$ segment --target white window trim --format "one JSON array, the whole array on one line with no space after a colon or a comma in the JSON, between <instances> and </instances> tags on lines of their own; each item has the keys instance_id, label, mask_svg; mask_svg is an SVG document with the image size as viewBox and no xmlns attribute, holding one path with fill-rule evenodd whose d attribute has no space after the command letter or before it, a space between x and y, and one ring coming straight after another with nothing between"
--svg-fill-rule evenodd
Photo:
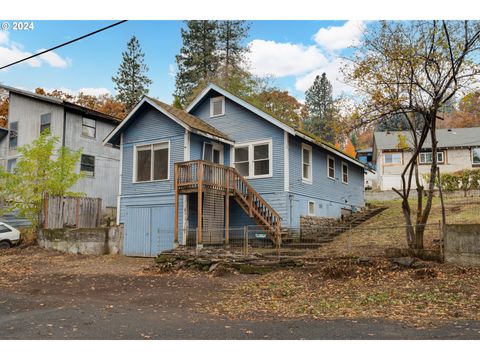
<instances>
[{"instance_id":1,"label":"white window trim","mask_svg":"<svg viewBox=\"0 0 480 360\"><path fill-rule=\"evenodd\" d=\"M309 144L302 143L301 150L301 159L302 157L301 166L302 180L303 182L308 184L312 184L313 180L313 153L312 146L308 145ZM304 150L310 151L309 152L309 170L308 177L304 177L303 167L304 165Z\"/></svg>"},{"instance_id":2,"label":"white window trim","mask_svg":"<svg viewBox=\"0 0 480 360\"><path fill-rule=\"evenodd\" d=\"M160 182L170 181L170 163L171 153L170 140L165 140L165 141L146 143L137 144L134 146L133 163L133 167L132 182L141 184L145 183ZM138 151L137 150L138 147L142 147L150 145L152 151L153 145L160 145L163 144L167 144L168 154L167 179L152 180L141 181L137 181L136 176L137 178L137 171L136 171ZM153 164L152 157L151 162L151 171L150 175L151 179L153 178Z\"/></svg>"},{"instance_id":3,"label":"white window trim","mask_svg":"<svg viewBox=\"0 0 480 360\"><path fill-rule=\"evenodd\" d=\"M474 157L473 159L474 154L474 150L477 149L480 151L480 147L473 147L471 150L471 161L472 165L478 166L479 164L480 166L480 162L474 162Z\"/></svg>"},{"instance_id":4,"label":"white window trim","mask_svg":"<svg viewBox=\"0 0 480 360\"><path fill-rule=\"evenodd\" d=\"M307 213L308 211L308 216L315 216L316 210L315 212L316 208L316 204L315 201L311 200L309 201L308 202L308 206ZM314 210L312 214L310 211L310 205L313 204L313 210Z\"/></svg>"},{"instance_id":5,"label":"white window trim","mask_svg":"<svg viewBox=\"0 0 480 360\"><path fill-rule=\"evenodd\" d=\"M254 179L267 178L272 177L272 173L273 173L272 169L273 157L273 148L272 139L267 139L265 140L260 140L252 142L238 143L235 144L235 148L244 147L248 147L248 151L249 175L244 177L246 179ZM253 159L254 151L254 145L263 145L268 143L268 147L269 157L268 155L269 163L269 173L264 175L254 175L254 163ZM233 161L233 165L235 168L235 153L234 151Z\"/></svg>"},{"instance_id":6,"label":"white window trim","mask_svg":"<svg viewBox=\"0 0 480 360\"><path fill-rule=\"evenodd\" d=\"M341 166L342 164L341 173L342 179L341 179L343 184L348 184L349 182L349 167L347 163L342 161ZM343 170L345 165L347 170L346 173L347 177L347 181L345 183L344 178L344 174Z\"/></svg>"},{"instance_id":7,"label":"white window trim","mask_svg":"<svg viewBox=\"0 0 480 360\"><path fill-rule=\"evenodd\" d=\"M394 165L392 166L398 165L402 165L403 163L403 158L402 153L398 152L386 152L388 153L383 153L383 164L388 166L389 165ZM385 158L387 154L399 154L400 156L400 162L395 162L387 163L385 160Z\"/></svg>"},{"instance_id":8,"label":"white window trim","mask_svg":"<svg viewBox=\"0 0 480 360\"><path fill-rule=\"evenodd\" d=\"M330 179L335 180L336 172L336 162L334 157L329 155L327 155L327 160L326 164L327 170L327 177ZM333 161L333 165L334 175L332 178L329 174L329 160L332 159Z\"/></svg>"},{"instance_id":9,"label":"white window trim","mask_svg":"<svg viewBox=\"0 0 480 360\"><path fill-rule=\"evenodd\" d=\"M223 96L217 96L219 97L214 97L210 98L210 117L215 117L224 116L225 114L225 97ZM222 106L222 113L220 114L214 115L213 112L213 103L218 100L221 100Z\"/></svg>"},{"instance_id":10,"label":"white window trim","mask_svg":"<svg viewBox=\"0 0 480 360\"><path fill-rule=\"evenodd\" d=\"M438 151L437 154L437 163L440 164L444 164L445 162L445 156L444 151ZM426 151L428 152L421 152L419 155L419 163L422 164L431 164L431 162L422 161L422 155L431 154L433 159L433 153L430 151ZM442 154L442 161L439 161L438 158L439 154Z\"/></svg>"}]
</instances>

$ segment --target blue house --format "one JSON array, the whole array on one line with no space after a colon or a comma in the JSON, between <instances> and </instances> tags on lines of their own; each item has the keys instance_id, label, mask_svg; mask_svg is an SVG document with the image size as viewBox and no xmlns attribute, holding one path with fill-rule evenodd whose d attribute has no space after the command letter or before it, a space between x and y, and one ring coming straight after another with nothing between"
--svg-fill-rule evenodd
<instances>
[{"instance_id":1,"label":"blue house","mask_svg":"<svg viewBox=\"0 0 480 360\"><path fill-rule=\"evenodd\" d=\"M336 217L356 211L364 206L364 164L302 130L281 121L218 86L210 84L184 111L145 96L118 127L105 139L105 143L121 146L120 191L118 199L118 222L125 225L124 253L128 255L153 256L163 250L187 243L192 237L199 248L205 243L228 242L232 229L255 224L261 226L274 242L280 242L283 229L297 229L302 226L301 217Z\"/></svg>"}]
</instances>

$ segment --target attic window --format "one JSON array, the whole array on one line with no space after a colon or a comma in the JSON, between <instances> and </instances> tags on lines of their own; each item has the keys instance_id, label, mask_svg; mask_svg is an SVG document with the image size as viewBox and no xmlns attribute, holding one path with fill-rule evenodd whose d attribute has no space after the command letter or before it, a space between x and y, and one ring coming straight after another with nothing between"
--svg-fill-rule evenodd
<instances>
[{"instance_id":1,"label":"attic window","mask_svg":"<svg viewBox=\"0 0 480 360\"><path fill-rule=\"evenodd\" d=\"M215 97L210 99L210 117L224 116L225 112L225 99L222 95L222 97Z\"/></svg>"}]
</instances>

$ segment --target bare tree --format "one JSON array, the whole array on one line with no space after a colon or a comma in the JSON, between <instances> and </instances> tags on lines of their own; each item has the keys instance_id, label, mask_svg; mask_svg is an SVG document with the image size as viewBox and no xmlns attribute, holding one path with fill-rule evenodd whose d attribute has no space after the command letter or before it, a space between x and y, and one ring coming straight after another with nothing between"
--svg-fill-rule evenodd
<instances>
[{"instance_id":1,"label":"bare tree","mask_svg":"<svg viewBox=\"0 0 480 360\"><path fill-rule=\"evenodd\" d=\"M362 43L356 50L355 54L344 70L347 81L357 89L362 99L362 103L356 111L354 117L361 124L381 121L387 117L400 114L406 117L412 136L411 147L412 157L407 163L402 173L402 185L400 189L392 189L401 196L403 213L407 227L407 241L409 248L416 250L423 249L424 230L430 214L438 171L437 160L437 122L442 119L440 109L458 93L467 92L478 79L480 72L478 61L480 41L480 21L413 21L411 22L382 22L371 25L364 35ZM421 181L418 170L418 157L421 150L428 147L432 150L432 161L426 188ZM409 199L413 182L416 186L417 196L416 210L412 209Z\"/></svg>"}]
</instances>

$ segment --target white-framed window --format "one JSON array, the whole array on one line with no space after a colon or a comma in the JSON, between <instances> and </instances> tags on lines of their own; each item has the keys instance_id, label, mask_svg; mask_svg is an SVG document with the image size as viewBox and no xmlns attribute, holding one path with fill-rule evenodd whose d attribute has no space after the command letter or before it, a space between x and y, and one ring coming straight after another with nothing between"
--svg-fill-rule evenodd
<instances>
[{"instance_id":1,"label":"white-framed window","mask_svg":"<svg viewBox=\"0 0 480 360\"><path fill-rule=\"evenodd\" d=\"M251 143L246 143L237 145L234 150L234 165L241 175L247 178L255 178L272 177L272 141L270 140L258 141Z\"/></svg>"},{"instance_id":2,"label":"white-framed window","mask_svg":"<svg viewBox=\"0 0 480 360\"><path fill-rule=\"evenodd\" d=\"M315 202L313 201L309 201L308 204L308 215L311 216L315 216Z\"/></svg>"},{"instance_id":3,"label":"white-framed window","mask_svg":"<svg viewBox=\"0 0 480 360\"><path fill-rule=\"evenodd\" d=\"M82 135L88 137L92 138L96 138L96 120L91 119L87 118L82 118Z\"/></svg>"},{"instance_id":4,"label":"white-framed window","mask_svg":"<svg viewBox=\"0 0 480 360\"><path fill-rule=\"evenodd\" d=\"M327 158L327 177L331 179L335 179L335 160L332 156L328 155Z\"/></svg>"},{"instance_id":5,"label":"white-framed window","mask_svg":"<svg viewBox=\"0 0 480 360\"><path fill-rule=\"evenodd\" d=\"M472 148L472 165L480 165L480 147L476 147L478 148Z\"/></svg>"},{"instance_id":6,"label":"white-framed window","mask_svg":"<svg viewBox=\"0 0 480 360\"><path fill-rule=\"evenodd\" d=\"M344 184L348 184L349 178L349 171L348 164L344 162L342 162L342 181Z\"/></svg>"},{"instance_id":7,"label":"white-framed window","mask_svg":"<svg viewBox=\"0 0 480 360\"><path fill-rule=\"evenodd\" d=\"M134 182L138 183L140 182L163 181L169 179L169 150L170 146L169 142L155 143L157 144L139 145L135 146L134 171Z\"/></svg>"},{"instance_id":8,"label":"white-framed window","mask_svg":"<svg viewBox=\"0 0 480 360\"><path fill-rule=\"evenodd\" d=\"M384 153L384 164L389 165L397 165L402 164L402 153L398 153Z\"/></svg>"},{"instance_id":9,"label":"white-framed window","mask_svg":"<svg viewBox=\"0 0 480 360\"><path fill-rule=\"evenodd\" d=\"M222 96L218 97L214 97L210 99L210 117L224 116L225 112L225 98Z\"/></svg>"},{"instance_id":10,"label":"white-framed window","mask_svg":"<svg viewBox=\"0 0 480 360\"><path fill-rule=\"evenodd\" d=\"M303 181L308 183L312 183L312 148L310 145L304 144L302 142L302 179Z\"/></svg>"},{"instance_id":11,"label":"white-framed window","mask_svg":"<svg viewBox=\"0 0 480 360\"><path fill-rule=\"evenodd\" d=\"M95 157L91 155L82 154L81 156L80 167L80 171L85 174L85 175L90 177L94 177L95 173Z\"/></svg>"},{"instance_id":12,"label":"white-framed window","mask_svg":"<svg viewBox=\"0 0 480 360\"><path fill-rule=\"evenodd\" d=\"M421 152L419 155L419 160L420 164L431 164L432 162L432 152ZM442 151L438 151L437 154L437 163L441 164L444 163L444 152Z\"/></svg>"}]
</instances>

